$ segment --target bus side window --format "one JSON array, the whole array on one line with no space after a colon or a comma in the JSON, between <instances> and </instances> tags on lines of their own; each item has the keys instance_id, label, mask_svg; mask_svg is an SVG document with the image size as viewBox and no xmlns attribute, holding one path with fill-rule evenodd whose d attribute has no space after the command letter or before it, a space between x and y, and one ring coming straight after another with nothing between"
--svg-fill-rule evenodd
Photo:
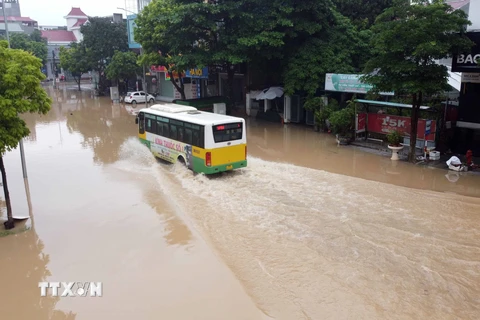
<instances>
[{"instance_id":1,"label":"bus side window","mask_svg":"<svg viewBox=\"0 0 480 320\"><path fill-rule=\"evenodd\" d=\"M147 132L151 132L151 121L152 123L151 119L147 118L146 119L146 124L145 129Z\"/></svg>"},{"instance_id":2,"label":"bus side window","mask_svg":"<svg viewBox=\"0 0 480 320\"><path fill-rule=\"evenodd\" d=\"M144 118L144 113L140 113L138 114L139 124L139 134L143 134L145 133L144 122L145 116Z\"/></svg>"},{"instance_id":3,"label":"bus side window","mask_svg":"<svg viewBox=\"0 0 480 320\"><path fill-rule=\"evenodd\" d=\"M178 126L178 141L182 142L186 142L184 140L184 128L182 126Z\"/></svg>"},{"instance_id":4,"label":"bus side window","mask_svg":"<svg viewBox=\"0 0 480 320\"><path fill-rule=\"evenodd\" d=\"M169 124L167 123L162 123L163 131L163 136L167 138L170 138L170 133Z\"/></svg>"},{"instance_id":5,"label":"bus side window","mask_svg":"<svg viewBox=\"0 0 480 320\"><path fill-rule=\"evenodd\" d=\"M198 130L193 130L192 143L192 145L196 146L201 147L200 140L200 135Z\"/></svg>"},{"instance_id":6,"label":"bus side window","mask_svg":"<svg viewBox=\"0 0 480 320\"><path fill-rule=\"evenodd\" d=\"M205 137L204 133L205 131L205 127L203 126L199 126L199 141L198 147L203 148L205 147Z\"/></svg>"},{"instance_id":7,"label":"bus side window","mask_svg":"<svg viewBox=\"0 0 480 320\"><path fill-rule=\"evenodd\" d=\"M178 140L177 137L177 126L172 124L170 124L170 136L169 138L174 140Z\"/></svg>"},{"instance_id":8,"label":"bus side window","mask_svg":"<svg viewBox=\"0 0 480 320\"><path fill-rule=\"evenodd\" d=\"M191 129L185 128L184 141L187 144L194 145L193 142L193 133Z\"/></svg>"},{"instance_id":9,"label":"bus side window","mask_svg":"<svg viewBox=\"0 0 480 320\"><path fill-rule=\"evenodd\" d=\"M162 122L161 122L157 120L156 123L156 134L159 135L163 135L163 127Z\"/></svg>"}]
</instances>

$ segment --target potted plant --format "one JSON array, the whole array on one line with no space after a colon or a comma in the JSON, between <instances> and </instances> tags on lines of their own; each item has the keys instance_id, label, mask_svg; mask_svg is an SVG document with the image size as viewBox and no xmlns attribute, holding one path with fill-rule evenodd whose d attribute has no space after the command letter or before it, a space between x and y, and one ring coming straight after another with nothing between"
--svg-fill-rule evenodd
<instances>
[{"instance_id":1,"label":"potted plant","mask_svg":"<svg viewBox=\"0 0 480 320\"><path fill-rule=\"evenodd\" d=\"M355 115L354 109L350 106L345 108L331 113L328 119L333 132L336 136L337 143L340 145L344 145L348 144L352 141L353 135Z\"/></svg>"},{"instance_id":2,"label":"potted plant","mask_svg":"<svg viewBox=\"0 0 480 320\"><path fill-rule=\"evenodd\" d=\"M395 130L388 133L387 138L388 144L389 142L388 148L392 151L392 155L391 160L399 160L398 152L403 149L404 146L401 143L403 138L399 132Z\"/></svg>"}]
</instances>

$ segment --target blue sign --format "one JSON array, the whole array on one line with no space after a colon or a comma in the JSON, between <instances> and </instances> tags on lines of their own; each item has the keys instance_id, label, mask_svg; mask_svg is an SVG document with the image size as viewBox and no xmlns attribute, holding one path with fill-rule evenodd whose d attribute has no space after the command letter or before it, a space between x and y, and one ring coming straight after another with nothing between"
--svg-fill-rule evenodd
<instances>
[{"instance_id":1,"label":"blue sign","mask_svg":"<svg viewBox=\"0 0 480 320\"><path fill-rule=\"evenodd\" d=\"M200 81L197 81L197 98L201 98L201 86Z\"/></svg>"},{"instance_id":2,"label":"blue sign","mask_svg":"<svg viewBox=\"0 0 480 320\"><path fill-rule=\"evenodd\" d=\"M135 42L134 35L134 30L136 27L135 18L136 20L137 15L130 15L128 16L127 17L127 24L128 38L129 48L132 49L137 49L141 48L141 45L140 44Z\"/></svg>"},{"instance_id":3,"label":"blue sign","mask_svg":"<svg viewBox=\"0 0 480 320\"><path fill-rule=\"evenodd\" d=\"M432 121L430 120L426 120L425 129L425 136L429 135L431 132L431 125Z\"/></svg>"},{"instance_id":4,"label":"blue sign","mask_svg":"<svg viewBox=\"0 0 480 320\"><path fill-rule=\"evenodd\" d=\"M197 68L194 68L186 70L186 76L187 78L204 79L208 79L208 67L205 67L201 69Z\"/></svg>"}]
</instances>

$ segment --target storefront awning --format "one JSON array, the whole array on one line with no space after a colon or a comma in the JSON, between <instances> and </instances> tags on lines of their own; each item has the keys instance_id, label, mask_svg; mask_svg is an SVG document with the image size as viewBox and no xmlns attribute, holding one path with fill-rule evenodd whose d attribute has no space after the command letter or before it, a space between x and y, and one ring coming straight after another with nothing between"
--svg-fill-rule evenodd
<instances>
[{"instance_id":1,"label":"storefront awning","mask_svg":"<svg viewBox=\"0 0 480 320\"><path fill-rule=\"evenodd\" d=\"M378 101L372 100L356 99L355 102L360 103L376 106L382 107L386 107L405 108L412 108L412 105L398 103L390 102ZM422 110L426 110L431 108L428 106L421 106L420 109Z\"/></svg>"}]
</instances>

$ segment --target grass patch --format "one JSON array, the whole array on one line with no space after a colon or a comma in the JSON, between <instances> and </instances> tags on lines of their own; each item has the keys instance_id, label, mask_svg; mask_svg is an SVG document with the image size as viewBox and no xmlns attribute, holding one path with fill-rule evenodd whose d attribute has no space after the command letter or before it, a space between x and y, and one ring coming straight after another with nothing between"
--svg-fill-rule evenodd
<instances>
[{"instance_id":1,"label":"grass patch","mask_svg":"<svg viewBox=\"0 0 480 320\"><path fill-rule=\"evenodd\" d=\"M3 237L20 233L30 230L31 228L27 226L24 226L20 228L15 230L1 230L0 233L0 238Z\"/></svg>"}]
</instances>

